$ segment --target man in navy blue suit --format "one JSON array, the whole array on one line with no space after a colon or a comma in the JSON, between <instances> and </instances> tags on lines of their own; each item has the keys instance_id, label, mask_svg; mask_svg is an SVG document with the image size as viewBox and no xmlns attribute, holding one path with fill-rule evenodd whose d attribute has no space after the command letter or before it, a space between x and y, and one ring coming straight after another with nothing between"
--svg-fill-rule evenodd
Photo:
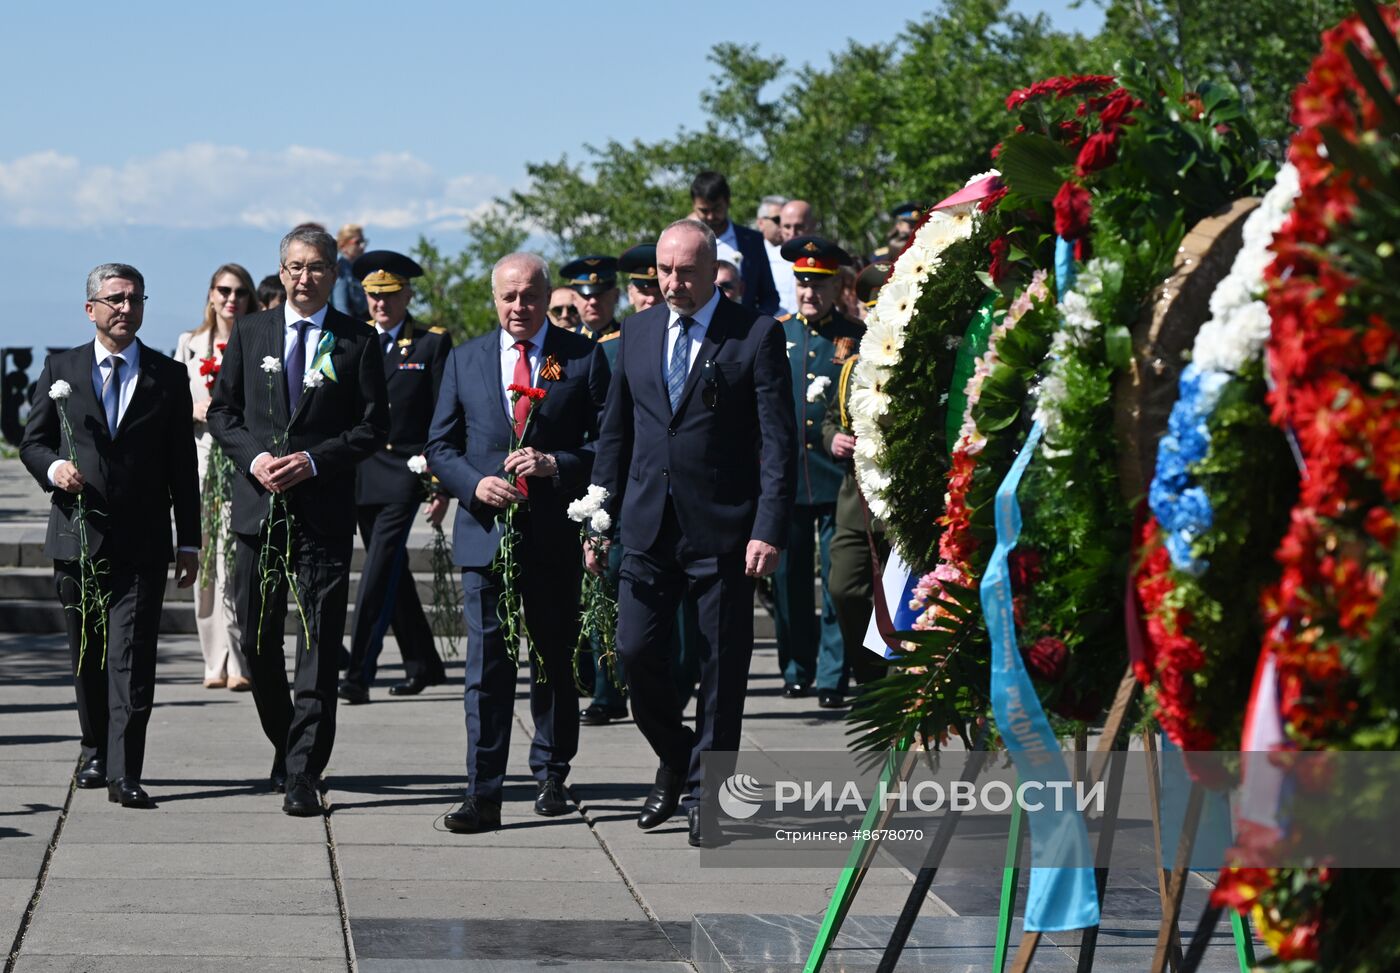
<instances>
[{"instance_id":1,"label":"man in navy blue suit","mask_svg":"<svg viewBox=\"0 0 1400 973\"><path fill-rule=\"evenodd\" d=\"M623 328L594 467L593 482L605 488L624 554L620 572L618 642L636 722L661 762L637 823L646 830L667 821L685 796L692 844L701 844L700 806L703 752L737 752L753 638L753 580L775 570L794 499L796 433L791 380L782 328L771 318L723 298L713 283L718 244L709 226L697 220L681 220L668 227L658 240L656 265L665 303L632 316ZM695 729L686 726L671 675L668 647L677 607L683 597L695 610L701 675ZM607 562L587 549L588 570L601 573Z\"/></svg>"},{"instance_id":2,"label":"man in navy blue suit","mask_svg":"<svg viewBox=\"0 0 1400 973\"><path fill-rule=\"evenodd\" d=\"M514 503L520 592L525 626L532 638L530 703L535 729L528 762L537 783L536 813L555 816L569 810L563 784L577 749L579 732L578 696L571 661L579 630L578 605L582 566L579 527L567 519L566 506L587 487L610 372L603 352L592 339L547 324L546 316L551 290L548 264L531 253L513 253L499 260L492 272L493 298L502 327L459 346L449 355L426 449L428 464L445 489L459 501L453 531L453 562L461 567L467 639L464 701L468 742L466 800L444 822L450 831L469 833L498 828L515 695L517 646L506 644L498 612L502 579L491 569L501 540L504 509ZM513 404L508 390L512 383L543 389L546 394L530 415L525 401ZM510 448L524 431L522 446Z\"/></svg>"},{"instance_id":3,"label":"man in navy blue suit","mask_svg":"<svg viewBox=\"0 0 1400 973\"><path fill-rule=\"evenodd\" d=\"M778 312L779 297L773 278L763 235L750 227L736 225L729 219L730 189L725 177L717 172L706 170L698 174L692 181L691 192L694 215L711 229L719 243L725 244L740 254L740 273L744 282L743 305L769 316Z\"/></svg>"}]
</instances>

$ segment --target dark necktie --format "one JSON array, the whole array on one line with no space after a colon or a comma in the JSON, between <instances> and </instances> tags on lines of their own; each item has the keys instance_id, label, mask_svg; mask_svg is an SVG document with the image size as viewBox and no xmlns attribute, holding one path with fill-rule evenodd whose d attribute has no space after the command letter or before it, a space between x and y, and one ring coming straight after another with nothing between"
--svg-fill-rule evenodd
<instances>
[{"instance_id":1,"label":"dark necktie","mask_svg":"<svg viewBox=\"0 0 1400 973\"><path fill-rule=\"evenodd\" d=\"M383 355L387 360L394 346L394 341L392 333L387 333L381 336L381 345Z\"/></svg>"},{"instance_id":2,"label":"dark necktie","mask_svg":"<svg viewBox=\"0 0 1400 973\"><path fill-rule=\"evenodd\" d=\"M104 362L106 373L102 387L102 399L110 435L114 438L119 424L119 409L121 389L121 367L124 363L124 359L114 355L108 357Z\"/></svg>"},{"instance_id":3,"label":"dark necktie","mask_svg":"<svg viewBox=\"0 0 1400 973\"><path fill-rule=\"evenodd\" d=\"M666 373L667 385L670 402L673 412L677 409L688 375L689 367L690 345L688 330L694 319L682 316L678 319L679 332L672 350Z\"/></svg>"},{"instance_id":4,"label":"dark necktie","mask_svg":"<svg viewBox=\"0 0 1400 973\"><path fill-rule=\"evenodd\" d=\"M287 362L286 374L289 408L294 413L302 395L306 367L305 338L311 321L303 320L295 324L295 337L294 344Z\"/></svg>"}]
</instances>

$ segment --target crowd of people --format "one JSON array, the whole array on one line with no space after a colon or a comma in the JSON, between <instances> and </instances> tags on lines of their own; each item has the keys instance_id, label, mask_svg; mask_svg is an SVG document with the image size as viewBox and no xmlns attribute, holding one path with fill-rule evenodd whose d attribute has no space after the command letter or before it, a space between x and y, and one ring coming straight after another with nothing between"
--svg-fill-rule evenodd
<instances>
[{"instance_id":1,"label":"crowd of people","mask_svg":"<svg viewBox=\"0 0 1400 973\"><path fill-rule=\"evenodd\" d=\"M455 500L451 557L459 570L465 622L466 795L444 823L459 833L498 828L515 699L518 632L528 632L536 813L557 816L570 808L564 785L584 726L632 716L659 761L638 825L653 829L685 806L691 844L704 843L703 763L737 751L752 651L755 583L763 578L776 624L783 693L836 711L876 668L862 645L871 609L872 566L884 550L855 485L847 395L867 309L921 212L915 203L893 207L889 246L860 260L813 232L810 204L766 195L750 228L733 222L725 176L703 171L691 183L692 211L621 255L582 255L559 268L526 251L502 255L490 275L499 328L455 347L443 327L422 327L409 311L420 266L399 252L367 249L362 226L346 225L334 239L319 224L300 224L281 240L278 272L255 285L247 269L230 262L213 272L201 324L180 336L173 361L139 340L146 292L142 273L125 263L100 264L88 275L85 309L96 330L94 341L48 357L37 385L20 457L53 500L46 546L68 623L82 744L77 786L104 788L123 807L152 806L141 782L162 599L171 560L180 586L194 586L205 687L250 693L274 753L268 783L291 816L322 814L319 782L333 748L338 704L369 703L385 635L392 629L405 666L390 695L414 695L446 679L408 562L409 533L419 515L441 525ZM602 576L617 602L616 665L596 643L588 673L574 673L581 624L576 605L584 570ZM567 508L587 492L603 497L605 537L586 545ZM351 552L357 531L366 553L347 634ZM297 654L290 684L283 645L290 592ZM503 532L510 531L510 567L502 570ZM576 675L593 691L582 710ZM619 321L622 278L631 314Z\"/></svg>"}]
</instances>

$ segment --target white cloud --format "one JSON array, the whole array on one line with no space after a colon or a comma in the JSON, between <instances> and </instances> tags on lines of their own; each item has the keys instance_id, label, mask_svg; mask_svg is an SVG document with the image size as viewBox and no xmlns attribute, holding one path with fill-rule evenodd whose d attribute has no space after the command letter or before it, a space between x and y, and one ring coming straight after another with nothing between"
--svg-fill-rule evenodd
<instances>
[{"instance_id":1,"label":"white cloud","mask_svg":"<svg viewBox=\"0 0 1400 973\"><path fill-rule=\"evenodd\" d=\"M358 158L300 145L266 152L207 143L196 143L115 165L90 164L52 150L34 153L0 164L0 226L67 229L112 226L149 226L175 228L247 227L274 231L310 218L334 227L352 220L388 229L415 227L457 227L504 188L493 176L463 174L448 177L408 152L384 153Z\"/></svg>"}]
</instances>

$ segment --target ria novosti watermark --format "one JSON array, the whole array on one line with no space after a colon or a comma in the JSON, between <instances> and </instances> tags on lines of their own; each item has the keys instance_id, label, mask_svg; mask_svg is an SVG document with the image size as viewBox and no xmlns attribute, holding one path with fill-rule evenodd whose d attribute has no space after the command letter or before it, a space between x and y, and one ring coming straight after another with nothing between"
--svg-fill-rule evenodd
<instances>
[{"instance_id":1,"label":"ria novosti watermark","mask_svg":"<svg viewBox=\"0 0 1400 973\"><path fill-rule=\"evenodd\" d=\"M1094 756L1048 755L1023 779L1006 753L864 754L813 751L708 754L702 810L709 824L702 864L728 867L843 866L857 842L878 841L882 852L873 865L1002 868L1013 819L1026 820L1033 839L1022 843L1021 864L1048 867L1157 868L1174 861L1193 786L1204 796L1204 811L1192 842L1191 868L1211 870L1247 855L1260 866L1400 867L1400 830L1394 827L1400 803L1400 753L1258 754L1157 752L1151 761L1143 750ZM890 762L904 765L904 771L882 780L881 770ZM1161 850L1154 832L1154 816L1160 823Z\"/></svg>"}]
</instances>

